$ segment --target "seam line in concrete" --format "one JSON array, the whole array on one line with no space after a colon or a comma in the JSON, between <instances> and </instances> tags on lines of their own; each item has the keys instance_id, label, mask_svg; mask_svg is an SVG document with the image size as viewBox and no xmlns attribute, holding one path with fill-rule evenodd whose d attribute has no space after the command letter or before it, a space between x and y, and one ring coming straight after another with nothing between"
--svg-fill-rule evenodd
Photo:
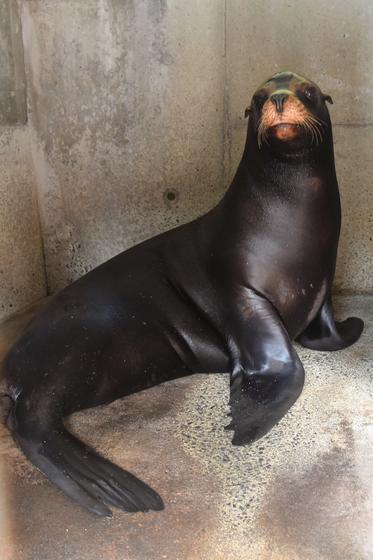
<instances>
[{"instance_id":1,"label":"seam line in concrete","mask_svg":"<svg viewBox=\"0 0 373 560\"><path fill-rule=\"evenodd\" d=\"M333 126L348 127L363 128L368 127L372 127L373 125L373 123L333 123Z\"/></svg>"},{"instance_id":2,"label":"seam line in concrete","mask_svg":"<svg viewBox=\"0 0 373 560\"><path fill-rule=\"evenodd\" d=\"M224 90L223 113L224 111L223 120L223 176L224 188L226 188L231 169L231 149L232 139L230 117L230 103L228 83L228 49L227 44L228 24L227 20L228 0L224 0L224 79Z\"/></svg>"}]
</instances>

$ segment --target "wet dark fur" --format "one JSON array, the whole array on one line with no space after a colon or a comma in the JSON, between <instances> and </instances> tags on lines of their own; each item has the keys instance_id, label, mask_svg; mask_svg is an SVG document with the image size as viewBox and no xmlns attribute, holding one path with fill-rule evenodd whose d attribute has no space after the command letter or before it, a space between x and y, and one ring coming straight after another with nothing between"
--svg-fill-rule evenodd
<instances>
[{"instance_id":1,"label":"wet dark fur","mask_svg":"<svg viewBox=\"0 0 373 560\"><path fill-rule=\"evenodd\" d=\"M360 336L363 322L353 317L338 325L334 321L330 303L340 226L340 203L334 164L331 124L323 95L316 85L313 99L305 99L304 85L312 82L290 73L279 73L261 87L261 97L253 97L245 150L234 180L223 199L211 212L192 222L151 239L119 255L91 272L55 296L31 322L4 361L7 392L12 402L7 423L15 439L30 460L68 495L95 514L110 515L109 505L129 511L160 509L164 506L157 493L129 473L118 468L71 435L64 426L63 418L75 411L104 403L168 380L198 372L230 372L233 444L248 443L264 435L280 420L301 393L304 377L303 368L290 340L297 338L304 345L317 350L338 350L351 344ZM266 143L258 147L258 131L264 94L280 107L287 99L276 100L277 89L286 90L306 104L309 112L322 121L322 141L317 144L307 129L302 129L292 142L282 142L268 132Z\"/></svg>"}]
</instances>

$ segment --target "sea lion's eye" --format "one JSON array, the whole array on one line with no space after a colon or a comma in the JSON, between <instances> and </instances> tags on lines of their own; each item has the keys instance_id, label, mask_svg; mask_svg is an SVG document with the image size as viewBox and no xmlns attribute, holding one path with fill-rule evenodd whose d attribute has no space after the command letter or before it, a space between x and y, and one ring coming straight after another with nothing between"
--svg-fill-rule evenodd
<instances>
[{"instance_id":1,"label":"sea lion's eye","mask_svg":"<svg viewBox=\"0 0 373 560\"><path fill-rule=\"evenodd\" d=\"M260 106L263 105L268 98L268 96L266 92L259 92L254 95L254 100L256 104Z\"/></svg>"},{"instance_id":2,"label":"sea lion's eye","mask_svg":"<svg viewBox=\"0 0 373 560\"><path fill-rule=\"evenodd\" d=\"M315 88L312 86L306 86L303 91L303 92L308 99L311 100L315 98L316 94L316 88Z\"/></svg>"}]
</instances>

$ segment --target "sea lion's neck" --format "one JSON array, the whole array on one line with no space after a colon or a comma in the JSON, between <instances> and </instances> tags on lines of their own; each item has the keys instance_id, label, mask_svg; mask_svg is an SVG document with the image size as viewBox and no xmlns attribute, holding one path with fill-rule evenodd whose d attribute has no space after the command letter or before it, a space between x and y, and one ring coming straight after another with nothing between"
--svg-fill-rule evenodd
<instances>
[{"instance_id":1,"label":"sea lion's neck","mask_svg":"<svg viewBox=\"0 0 373 560\"><path fill-rule=\"evenodd\" d=\"M316 223L324 239L328 239L328 251L336 249L340 226L340 206L339 193L335 170L332 143L320 146L318 150L311 151L291 157L276 157L267 148L261 149L253 143L247 142L243 156L235 176L224 197L207 219L214 221L212 242L213 246L227 245L240 251L250 249L254 239L256 244L261 240L266 245L266 238L281 239L285 247L293 244L298 232L314 228ZM299 235L295 252L303 250L304 255L310 251L310 245L314 244L314 236ZM302 242L304 246L302 250L298 245Z\"/></svg>"},{"instance_id":2,"label":"sea lion's neck","mask_svg":"<svg viewBox=\"0 0 373 560\"><path fill-rule=\"evenodd\" d=\"M318 204L326 199L339 197L334 161L333 145L331 133L324 140L322 144L312 149L299 150L292 152L277 151L267 146L259 147L255 136L249 133L242 158L234 179L226 194L226 202L230 203L234 201L241 205L247 202L251 204L256 200L264 200L266 196L274 196L279 199L288 200L294 197L298 200L310 198L314 204L319 196Z\"/></svg>"}]
</instances>

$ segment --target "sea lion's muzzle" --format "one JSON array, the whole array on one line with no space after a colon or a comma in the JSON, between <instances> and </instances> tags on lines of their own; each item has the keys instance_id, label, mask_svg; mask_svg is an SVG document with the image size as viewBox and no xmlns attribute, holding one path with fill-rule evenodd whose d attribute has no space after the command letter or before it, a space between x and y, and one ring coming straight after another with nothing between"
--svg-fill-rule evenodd
<instances>
[{"instance_id":1,"label":"sea lion's muzzle","mask_svg":"<svg viewBox=\"0 0 373 560\"><path fill-rule=\"evenodd\" d=\"M317 145L322 139L321 123L319 119L311 113L308 107L298 98L296 94L289 90L277 90L270 95L263 105L258 127L258 141L259 147L264 143L269 143L270 136L286 142L291 141L299 137L303 134L313 144Z\"/></svg>"}]
</instances>

